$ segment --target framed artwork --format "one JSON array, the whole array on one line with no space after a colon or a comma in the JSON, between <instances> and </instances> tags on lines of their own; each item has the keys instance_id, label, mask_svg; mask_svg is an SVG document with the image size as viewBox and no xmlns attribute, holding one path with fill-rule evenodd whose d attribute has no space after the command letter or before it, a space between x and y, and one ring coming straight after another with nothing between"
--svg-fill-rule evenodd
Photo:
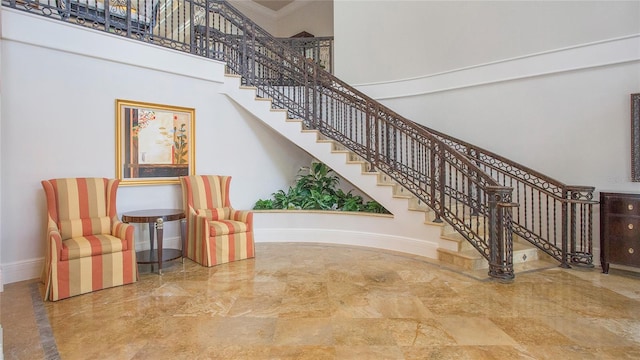
<instances>
[{"instance_id":1,"label":"framed artwork","mask_svg":"<svg viewBox=\"0 0 640 360\"><path fill-rule=\"evenodd\" d=\"M631 94L631 163L631 177L633 182L640 182L640 92L635 94Z\"/></svg>"},{"instance_id":2,"label":"framed artwork","mask_svg":"<svg viewBox=\"0 0 640 360\"><path fill-rule=\"evenodd\" d=\"M131 101L127 100L116 99L116 175L123 185L143 185L173 183L179 183L179 176L195 175L195 139L194 135L195 109L182 107Z\"/></svg>"}]
</instances>

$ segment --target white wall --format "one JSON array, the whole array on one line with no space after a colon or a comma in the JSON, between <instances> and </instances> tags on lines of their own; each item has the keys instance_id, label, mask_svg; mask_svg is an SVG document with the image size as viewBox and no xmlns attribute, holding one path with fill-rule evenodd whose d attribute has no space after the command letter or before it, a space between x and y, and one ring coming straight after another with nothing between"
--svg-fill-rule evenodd
<instances>
[{"instance_id":1,"label":"white wall","mask_svg":"<svg viewBox=\"0 0 640 360\"><path fill-rule=\"evenodd\" d=\"M2 147L2 92L2 88L0 85L0 150ZM2 159L0 155L0 204L2 203L2 190L1 192L2 184ZM0 69L2 69L2 27L0 26ZM0 291L3 291L3 285L4 285L2 273L2 264L0 260ZM2 259L2 254L1 237L0 240L0 259ZM2 339L2 330L0 326L0 342ZM0 10L0 24L2 23L2 13ZM0 220L0 234L2 233L2 223ZM2 218L2 209L0 205L0 219ZM2 72L0 72L0 84L2 81Z\"/></svg>"},{"instance_id":2,"label":"white wall","mask_svg":"<svg viewBox=\"0 0 640 360\"><path fill-rule=\"evenodd\" d=\"M335 0L334 11L336 75L350 83L358 84L409 78L565 47L632 34L640 33L640 2L636 1L401 1Z\"/></svg>"},{"instance_id":3,"label":"white wall","mask_svg":"<svg viewBox=\"0 0 640 360\"><path fill-rule=\"evenodd\" d=\"M44 251L45 199L40 180L59 177L94 176L115 177L115 99L124 99L196 108L196 171L200 174L213 173L233 176L231 191L232 204L239 209L251 209L257 199L269 197L273 192L288 185L300 166L308 165L311 157L275 133L218 92L222 84L224 69L221 63L182 54L176 52L8 9L2 9L2 83L0 89L2 95L1 158L1 260L5 283L37 277ZM118 212L148 208L181 207L179 185L121 186L118 195ZM178 237L177 224L170 223L165 232L168 238Z\"/></svg>"}]
</instances>

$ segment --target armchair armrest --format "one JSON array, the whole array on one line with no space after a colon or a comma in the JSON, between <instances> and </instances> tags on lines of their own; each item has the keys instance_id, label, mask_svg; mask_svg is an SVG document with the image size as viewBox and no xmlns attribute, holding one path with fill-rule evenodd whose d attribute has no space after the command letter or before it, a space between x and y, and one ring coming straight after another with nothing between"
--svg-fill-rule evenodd
<instances>
[{"instance_id":1,"label":"armchair armrest","mask_svg":"<svg viewBox=\"0 0 640 360\"><path fill-rule=\"evenodd\" d=\"M57 224L50 215L48 219L47 229L48 251L55 249L58 253L58 259L59 257L59 253L62 248L62 240L60 231Z\"/></svg>"},{"instance_id":2,"label":"armchair armrest","mask_svg":"<svg viewBox=\"0 0 640 360\"><path fill-rule=\"evenodd\" d=\"M61 235L59 231L56 226L56 228L48 228L47 233L48 245L49 249L55 249L58 255L62 248L62 242ZM59 254L57 257L59 258Z\"/></svg>"},{"instance_id":3,"label":"armchair armrest","mask_svg":"<svg viewBox=\"0 0 640 360\"><path fill-rule=\"evenodd\" d=\"M111 235L119 238L126 241L127 249L131 249L134 250L134 227L132 224L124 223L116 218L112 218L111 225Z\"/></svg>"},{"instance_id":4,"label":"armchair armrest","mask_svg":"<svg viewBox=\"0 0 640 360\"><path fill-rule=\"evenodd\" d=\"M200 232L208 237L209 231L209 225L210 217L204 214L195 214L194 218L196 226L201 228Z\"/></svg>"},{"instance_id":5,"label":"armchair armrest","mask_svg":"<svg viewBox=\"0 0 640 360\"><path fill-rule=\"evenodd\" d=\"M253 212L248 210L239 210L231 209L230 215L230 219L247 223L247 224L249 231L252 231L253 225Z\"/></svg>"}]
</instances>

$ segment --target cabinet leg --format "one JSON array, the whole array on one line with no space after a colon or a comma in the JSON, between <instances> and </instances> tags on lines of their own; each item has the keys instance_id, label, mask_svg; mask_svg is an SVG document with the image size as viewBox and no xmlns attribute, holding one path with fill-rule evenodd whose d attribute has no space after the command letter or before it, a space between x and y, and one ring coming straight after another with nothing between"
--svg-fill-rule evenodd
<instances>
[{"instance_id":1,"label":"cabinet leg","mask_svg":"<svg viewBox=\"0 0 640 360\"><path fill-rule=\"evenodd\" d=\"M162 252L163 248L163 220L162 218L158 218L155 223L156 229L157 246L158 264L158 272L161 276L162 274L162 260L163 256Z\"/></svg>"},{"instance_id":2,"label":"cabinet leg","mask_svg":"<svg viewBox=\"0 0 640 360\"><path fill-rule=\"evenodd\" d=\"M152 256L154 249L154 243L155 223L150 223L148 224L149 228L149 233L150 247L149 258L150 262L152 260ZM154 267L153 263L150 264L151 268L152 273L154 269Z\"/></svg>"}]
</instances>

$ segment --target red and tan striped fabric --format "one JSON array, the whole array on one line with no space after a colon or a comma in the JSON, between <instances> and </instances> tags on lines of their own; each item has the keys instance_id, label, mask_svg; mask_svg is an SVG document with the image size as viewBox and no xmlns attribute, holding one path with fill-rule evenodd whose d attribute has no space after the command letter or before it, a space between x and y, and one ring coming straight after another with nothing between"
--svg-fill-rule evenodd
<instances>
[{"instance_id":1,"label":"red and tan striped fabric","mask_svg":"<svg viewBox=\"0 0 640 360\"><path fill-rule=\"evenodd\" d=\"M185 245L185 252L186 256L204 266L209 266L255 257L253 233L253 213L249 211L232 209L229 198L230 176L206 175L180 177L181 182L184 208L187 215L187 237Z\"/></svg>"},{"instance_id":2,"label":"red and tan striped fabric","mask_svg":"<svg viewBox=\"0 0 640 360\"><path fill-rule=\"evenodd\" d=\"M46 195L48 216L47 235L47 251L41 280L45 283L45 300L55 301L84 293L135 282L138 277L133 235L134 227L118 220L116 208L116 197L119 180L103 178L61 178L41 181Z\"/></svg>"}]
</instances>

